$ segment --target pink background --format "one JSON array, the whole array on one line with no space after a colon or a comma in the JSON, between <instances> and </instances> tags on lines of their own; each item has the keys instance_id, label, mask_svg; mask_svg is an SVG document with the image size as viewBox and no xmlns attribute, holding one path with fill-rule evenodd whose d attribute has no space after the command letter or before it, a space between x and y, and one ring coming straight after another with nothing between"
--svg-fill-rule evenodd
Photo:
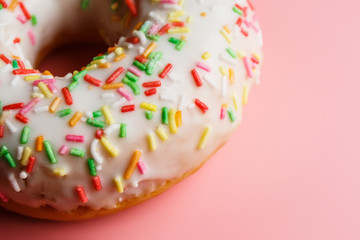
<instances>
[{"instance_id":1,"label":"pink background","mask_svg":"<svg viewBox=\"0 0 360 240\"><path fill-rule=\"evenodd\" d=\"M352 0L343 1L311 0L294 1L286 0L253 0L259 15L264 32L266 61L263 70L262 83L252 91L249 104L245 110L243 123L229 142L198 172L163 194L140 205L112 216L78 223L59 223L35 220L0 210L0 239L19 239L23 237L30 239L115 239L291 239L360 239L360 155L359 151L360 133L359 95L360 78L356 75L360 40L358 29L360 1Z\"/></svg>"}]
</instances>

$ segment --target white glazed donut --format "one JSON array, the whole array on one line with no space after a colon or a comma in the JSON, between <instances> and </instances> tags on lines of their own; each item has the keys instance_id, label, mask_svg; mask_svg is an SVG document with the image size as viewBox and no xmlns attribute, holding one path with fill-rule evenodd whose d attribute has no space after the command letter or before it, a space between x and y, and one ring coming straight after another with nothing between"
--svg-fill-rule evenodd
<instances>
[{"instance_id":1,"label":"white glazed donut","mask_svg":"<svg viewBox=\"0 0 360 240\"><path fill-rule=\"evenodd\" d=\"M0 206L32 217L60 220L78 220L111 213L133 205L161 192L195 171L227 140L242 119L242 107L246 104L249 91L253 84L258 82L262 57L262 36L252 4L246 0L146 0L142 1L92 0L0 0L0 120ZM32 67L50 44L93 38L97 32L112 45L104 55L95 57L89 65L64 77L52 76L50 72L40 72Z\"/></svg>"}]
</instances>

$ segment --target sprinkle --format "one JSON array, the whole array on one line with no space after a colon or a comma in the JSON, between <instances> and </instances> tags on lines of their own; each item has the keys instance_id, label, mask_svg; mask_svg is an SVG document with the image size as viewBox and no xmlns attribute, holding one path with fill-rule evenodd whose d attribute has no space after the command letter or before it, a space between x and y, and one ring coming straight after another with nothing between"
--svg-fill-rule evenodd
<instances>
[{"instance_id":1,"label":"sprinkle","mask_svg":"<svg viewBox=\"0 0 360 240\"><path fill-rule=\"evenodd\" d=\"M170 108L169 115L169 123L170 131L173 133L177 133L178 129L177 130L176 117L176 110L172 108L171 110Z\"/></svg>"},{"instance_id":2,"label":"sprinkle","mask_svg":"<svg viewBox=\"0 0 360 240\"><path fill-rule=\"evenodd\" d=\"M73 76L73 80L77 82L78 80L79 82L79 79L85 76L88 72L85 68L84 70L83 70L79 72Z\"/></svg>"},{"instance_id":3,"label":"sprinkle","mask_svg":"<svg viewBox=\"0 0 360 240\"><path fill-rule=\"evenodd\" d=\"M81 9L85 10L89 8L89 6L90 0L82 0L81 3Z\"/></svg>"},{"instance_id":4,"label":"sprinkle","mask_svg":"<svg viewBox=\"0 0 360 240\"><path fill-rule=\"evenodd\" d=\"M159 137L162 141L166 141L168 139L168 135L166 134L165 129L161 126L159 126L155 131Z\"/></svg>"},{"instance_id":5,"label":"sprinkle","mask_svg":"<svg viewBox=\"0 0 360 240\"><path fill-rule=\"evenodd\" d=\"M31 16L29 12L23 2L19 2L19 5L21 9L27 20L30 20L31 18Z\"/></svg>"},{"instance_id":6,"label":"sprinkle","mask_svg":"<svg viewBox=\"0 0 360 240\"><path fill-rule=\"evenodd\" d=\"M11 64L11 62L4 54L0 54L0 59L6 64Z\"/></svg>"},{"instance_id":7,"label":"sprinkle","mask_svg":"<svg viewBox=\"0 0 360 240\"><path fill-rule=\"evenodd\" d=\"M13 103L15 104L11 104L9 105L3 106L2 110L4 111L13 110L17 109L22 108L24 107L24 103Z\"/></svg>"},{"instance_id":8,"label":"sprinkle","mask_svg":"<svg viewBox=\"0 0 360 240\"><path fill-rule=\"evenodd\" d=\"M30 111L39 101L40 103L40 98L33 98L30 102L21 109L19 113L23 115L24 115Z\"/></svg>"},{"instance_id":9,"label":"sprinkle","mask_svg":"<svg viewBox=\"0 0 360 240\"><path fill-rule=\"evenodd\" d=\"M65 169L54 169L53 172L53 174L59 177L63 177L67 175L67 173Z\"/></svg>"},{"instance_id":10,"label":"sprinkle","mask_svg":"<svg viewBox=\"0 0 360 240\"><path fill-rule=\"evenodd\" d=\"M211 67L207 65L206 64L201 62L197 62L196 66L199 68L204 70L208 72L211 72Z\"/></svg>"},{"instance_id":11,"label":"sprinkle","mask_svg":"<svg viewBox=\"0 0 360 240\"><path fill-rule=\"evenodd\" d=\"M198 99L195 99L194 102L200 109L204 114L209 110L208 106Z\"/></svg>"},{"instance_id":12,"label":"sprinkle","mask_svg":"<svg viewBox=\"0 0 360 240\"><path fill-rule=\"evenodd\" d=\"M121 138L125 138L127 135L127 125L123 123L122 123L120 127L120 131L119 136Z\"/></svg>"},{"instance_id":13,"label":"sprinkle","mask_svg":"<svg viewBox=\"0 0 360 240\"><path fill-rule=\"evenodd\" d=\"M138 151L135 151L130 162L126 171L124 175L124 179L127 180L129 180L131 177L139 160L140 160L141 155L141 151L137 150Z\"/></svg>"},{"instance_id":14,"label":"sprinkle","mask_svg":"<svg viewBox=\"0 0 360 240\"><path fill-rule=\"evenodd\" d=\"M132 101L134 97L124 88L120 87L122 88L118 88L118 90L117 90L119 94L121 94L126 100L130 102Z\"/></svg>"},{"instance_id":15,"label":"sprinkle","mask_svg":"<svg viewBox=\"0 0 360 240\"><path fill-rule=\"evenodd\" d=\"M8 179L12 187L15 192L20 192L21 190L19 185L15 177L15 174L14 173L11 173L8 175Z\"/></svg>"},{"instance_id":16,"label":"sprinkle","mask_svg":"<svg viewBox=\"0 0 360 240\"><path fill-rule=\"evenodd\" d=\"M242 103L244 107L248 102L249 90L249 88L247 84L246 83L243 88L243 92Z\"/></svg>"},{"instance_id":17,"label":"sprinkle","mask_svg":"<svg viewBox=\"0 0 360 240\"><path fill-rule=\"evenodd\" d=\"M131 81L127 78L125 78L122 80L124 84L128 85L132 90L134 94L135 95L139 95L141 93L138 85L135 83Z\"/></svg>"},{"instance_id":18,"label":"sprinkle","mask_svg":"<svg viewBox=\"0 0 360 240\"><path fill-rule=\"evenodd\" d=\"M21 122L25 124L27 124L29 121L29 119L22 115L23 114L18 113L15 115L15 119L16 119Z\"/></svg>"},{"instance_id":19,"label":"sprinkle","mask_svg":"<svg viewBox=\"0 0 360 240\"><path fill-rule=\"evenodd\" d=\"M65 139L67 140L65 141L74 142L83 142L85 141L85 137L84 136L76 135L66 135Z\"/></svg>"},{"instance_id":20,"label":"sprinkle","mask_svg":"<svg viewBox=\"0 0 360 240\"><path fill-rule=\"evenodd\" d=\"M30 147L26 147L23 152L22 158L21 160L21 164L22 166L26 166L28 165L30 156L32 152L32 149Z\"/></svg>"},{"instance_id":21,"label":"sprinkle","mask_svg":"<svg viewBox=\"0 0 360 240\"><path fill-rule=\"evenodd\" d=\"M5 203L9 201L9 200L4 194L0 192L0 199Z\"/></svg>"},{"instance_id":22,"label":"sprinkle","mask_svg":"<svg viewBox=\"0 0 360 240\"><path fill-rule=\"evenodd\" d=\"M133 16L137 16L138 12L137 14L137 9L135 4L133 0L125 0L125 2L128 7L130 11Z\"/></svg>"},{"instance_id":23,"label":"sprinkle","mask_svg":"<svg viewBox=\"0 0 360 240\"><path fill-rule=\"evenodd\" d=\"M85 81L93 85L98 87L101 86L102 82L102 81L95 78L87 74L86 74L84 78Z\"/></svg>"},{"instance_id":24,"label":"sprinkle","mask_svg":"<svg viewBox=\"0 0 360 240\"><path fill-rule=\"evenodd\" d=\"M44 137L42 136L38 136L36 139L35 150L39 152L43 151L43 145Z\"/></svg>"},{"instance_id":25,"label":"sprinkle","mask_svg":"<svg viewBox=\"0 0 360 240\"><path fill-rule=\"evenodd\" d=\"M249 78L252 78L253 77L253 73L251 68L250 63L249 57L245 56L243 59L243 60L247 74Z\"/></svg>"},{"instance_id":26,"label":"sprinkle","mask_svg":"<svg viewBox=\"0 0 360 240\"><path fill-rule=\"evenodd\" d=\"M60 117L64 117L71 114L72 110L70 109L66 109L62 110L58 112L57 113L58 116Z\"/></svg>"},{"instance_id":27,"label":"sprinkle","mask_svg":"<svg viewBox=\"0 0 360 240\"><path fill-rule=\"evenodd\" d=\"M100 191L102 188L101 182L99 176L96 176L92 177L93 184L96 191Z\"/></svg>"},{"instance_id":28,"label":"sprinkle","mask_svg":"<svg viewBox=\"0 0 360 240\"><path fill-rule=\"evenodd\" d=\"M159 74L159 77L163 79L166 77L173 67L173 65L169 63L170 64L167 64L163 71Z\"/></svg>"},{"instance_id":29,"label":"sprinkle","mask_svg":"<svg viewBox=\"0 0 360 240\"><path fill-rule=\"evenodd\" d=\"M190 32L190 28L188 27L172 27L174 28L170 28L167 32L169 34L175 34L186 33Z\"/></svg>"},{"instance_id":30,"label":"sprinkle","mask_svg":"<svg viewBox=\"0 0 360 240\"><path fill-rule=\"evenodd\" d=\"M150 151L155 151L157 147L156 144L155 137L153 133L149 133L147 136L149 147Z\"/></svg>"},{"instance_id":31,"label":"sprinkle","mask_svg":"<svg viewBox=\"0 0 360 240\"><path fill-rule=\"evenodd\" d=\"M139 77L138 77L132 73L131 72L127 72L126 75L127 79L128 79L133 82L136 83L139 81Z\"/></svg>"},{"instance_id":32,"label":"sprinkle","mask_svg":"<svg viewBox=\"0 0 360 240\"><path fill-rule=\"evenodd\" d=\"M83 113L79 111L77 111L70 120L69 122L69 126L74 127L76 125L83 115Z\"/></svg>"},{"instance_id":33,"label":"sprinkle","mask_svg":"<svg viewBox=\"0 0 360 240\"><path fill-rule=\"evenodd\" d=\"M113 82L115 81L117 77L119 77L124 70L122 67L120 67L106 80L106 84L107 82L108 84Z\"/></svg>"},{"instance_id":34,"label":"sprinkle","mask_svg":"<svg viewBox=\"0 0 360 240\"><path fill-rule=\"evenodd\" d=\"M146 169L145 164L141 161L139 160L137 163L138 171L139 169L140 174L144 175L146 171Z\"/></svg>"},{"instance_id":35,"label":"sprinkle","mask_svg":"<svg viewBox=\"0 0 360 240\"><path fill-rule=\"evenodd\" d=\"M65 145L63 145L59 150L59 154L61 155L65 155L69 152L69 148Z\"/></svg>"},{"instance_id":36,"label":"sprinkle","mask_svg":"<svg viewBox=\"0 0 360 240\"><path fill-rule=\"evenodd\" d=\"M87 161L89 170L91 176L96 176L97 174L95 163L96 162L92 159L88 159Z\"/></svg>"},{"instance_id":37,"label":"sprinkle","mask_svg":"<svg viewBox=\"0 0 360 240\"><path fill-rule=\"evenodd\" d=\"M197 86L200 87L204 84L203 83L196 69L193 69L191 72L192 75Z\"/></svg>"},{"instance_id":38,"label":"sprinkle","mask_svg":"<svg viewBox=\"0 0 360 240\"><path fill-rule=\"evenodd\" d=\"M151 89L150 89L144 92L145 95L147 96L151 96L156 94L157 93L157 89L155 88Z\"/></svg>"},{"instance_id":39,"label":"sprinkle","mask_svg":"<svg viewBox=\"0 0 360 240\"><path fill-rule=\"evenodd\" d=\"M118 150L112 146L108 139L104 137L103 136L100 140L100 141L103 146L112 157L116 157L118 154Z\"/></svg>"},{"instance_id":40,"label":"sprinkle","mask_svg":"<svg viewBox=\"0 0 360 240\"><path fill-rule=\"evenodd\" d=\"M20 146L18 146L17 149L17 160L19 160L20 161L22 157L24 149L24 147Z\"/></svg>"},{"instance_id":41,"label":"sprinkle","mask_svg":"<svg viewBox=\"0 0 360 240\"><path fill-rule=\"evenodd\" d=\"M31 18L31 22L33 26L36 26L37 24L37 17L34 15L32 15Z\"/></svg>"},{"instance_id":42,"label":"sprinkle","mask_svg":"<svg viewBox=\"0 0 360 240\"><path fill-rule=\"evenodd\" d=\"M116 186L117 191L120 193L124 192L124 189L121 177L120 176L116 176L114 179L114 182Z\"/></svg>"},{"instance_id":43,"label":"sprinkle","mask_svg":"<svg viewBox=\"0 0 360 240\"><path fill-rule=\"evenodd\" d=\"M84 157L85 155L85 151L81 150L82 149L72 148L70 151L70 155L78 157Z\"/></svg>"},{"instance_id":44,"label":"sprinkle","mask_svg":"<svg viewBox=\"0 0 360 240\"><path fill-rule=\"evenodd\" d=\"M234 70L233 68L229 68L229 80L231 85L234 84L235 81Z\"/></svg>"},{"instance_id":45,"label":"sprinkle","mask_svg":"<svg viewBox=\"0 0 360 240\"><path fill-rule=\"evenodd\" d=\"M208 140L209 134L210 134L212 129L210 125L207 125L201 137L197 147L199 149L203 149L205 146Z\"/></svg>"},{"instance_id":46,"label":"sprinkle","mask_svg":"<svg viewBox=\"0 0 360 240\"><path fill-rule=\"evenodd\" d=\"M236 117L233 111L231 110L233 109L229 109L228 112L229 117L231 121L231 122L235 122L236 118Z\"/></svg>"},{"instance_id":47,"label":"sprinkle","mask_svg":"<svg viewBox=\"0 0 360 240\"><path fill-rule=\"evenodd\" d=\"M5 128L3 124L0 124L0 138L3 138L4 134L4 132Z\"/></svg>"},{"instance_id":48,"label":"sprinkle","mask_svg":"<svg viewBox=\"0 0 360 240\"><path fill-rule=\"evenodd\" d=\"M0 4L1 4L3 8L7 8L8 6L6 2L4 1L6 0L0 0Z\"/></svg>"},{"instance_id":49,"label":"sprinkle","mask_svg":"<svg viewBox=\"0 0 360 240\"><path fill-rule=\"evenodd\" d=\"M220 32L228 43L231 44L232 42L232 40L229 34L228 34L223 28Z\"/></svg>"},{"instance_id":50,"label":"sprinkle","mask_svg":"<svg viewBox=\"0 0 360 240\"><path fill-rule=\"evenodd\" d=\"M169 118L168 120L169 111L167 107L163 107L162 110L162 123L165 124L169 124Z\"/></svg>"},{"instance_id":51,"label":"sprinkle","mask_svg":"<svg viewBox=\"0 0 360 240\"><path fill-rule=\"evenodd\" d=\"M149 58L147 57L151 54L149 53L152 53L157 46L157 43L156 42L152 42L147 48L142 55L144 58Z\"/></svg>"},{"instance_id":52,"label":"sprinkle","mask_svg":"<svg viewBox=\"0 0 360 240\"><path fill-rule=\"evenodd\" d=\"M87 203L88 201L87 197L84 190L82 186L77 186L75 189L81 202L83 203Z\"/></svg>"},{"instance_id":53,"label":"sprinkle","mask_svg":"<svg viewBox=\"0 0 360 240\"><path fill-rule=\"evenodd\" d=\"M30 156L29 159L28 163L26 167L26 171L27 173L31 173L35 164L36 160L36 157L34 156Z\"/></svg>"},{"instance_id":54,"label":"sprinkle","mask_svg":"<svg viewBox=\"0 0 360 240\"><path fill-rule=\"evenodd\" d=\"M103 128L101 129L105 128L105 122L98 120L90 118L89 117L86 121L86 123L90 125L98 128Z\"/></svg>"},{"instance_id":55,"label":"sprinkle","mask_svg":"<svg viewBox=\"0 0 360 240\"><path fill-rule=\"evenodd\" d=\"M177 111L175 117L176 125L177 127L181 127L182 125L182 113L181 111Z\"/></svg>"},{"instance_id":56,"label":"sprinkle","mask_svg":"<svg viewBox=\"0 0 360 240\"><path fill-rule=\"evenodd\" d=\"M163 26L158 32L158 33L160 36L163 35L168 32L168 30L173 26L171 24L167 24Z\"/></svg>"},{"instance_id":57,"label":"sprinkle","mask_svg":"<svg viewBox=\"0 0 360 240\"><path fill-rule=\"evenodd\" d=\"M49 89L43 82L39 82L38 86L39 88L46 98L52 98L53 95Z\"/></svg>"},{"instance_id":58,"label":"sprinkle","mask_svg":"<svg viewBox=\"0 0 360 240\"><path fill-rule=\"evenodd\" d=\"M121 109L121 112L126 113L126 112L130 112L135 110L135 105L125 105L127 106L123 106Z\"/></svg>"},{"instance_id":59,"label":"sprinkle","mask_svg":"<svg viewBox=\"0 0 360 240\"><path fill-rule=\"evenodd\" d=\"M155 112L157 111L157 107L156 105L145 102L142 102L140 105L140 107L146 110L150 111Z\"/></svg>"},{"instance_id":60,"label":"sprinkle","mask_svg":"<svg viewBox=\"0 0 360 240\"><path fill-rule=\"evenodd\" d=\"M160 87L161 85L161 81L155 81L151 82L147 82L143 83L143 84L142 86L146 88L153 88Z\"/></svg>"},{"instance_id":61,"label":"sprinkle","mask_svg":"<svg viewBox=\"0 0 360 240\"><path fill-rule=\"evenodd\" d=\"M114 120L111 114L110 110L108 106L103 106L101 109L101 110L103 114L107 124L110 125L114 123Z\"/></svg>"},{"instance_id":62,"label":"sprinkle","mask_svg":"<svg viewBox=\"0 0 360 240\"><path fill-rule=\"evenodd\" d=\"M39 73L39 71L34 69L15 69L14 71L13 69L13 74L16 75L21 75L34 74Z\"/></svg>"},{"instance_id":63,"label":"sprinkle","mask_svg":"<svg viewBox=\"0 0 360 240\"><path fill-rule=\"evenodd\" d=\"M120 82L118 82L116 83L104 84L102 87L103 90L111 90L120 88L124 86L124 84Z\"/></svg>"},{"instance_id":64,"label":"sprinkle","mask_svg":"<svg viewBox=\"0 0 360 240\"><path fill-rule=\"evenodd\" d=\"M29 32L27 32L30 39L32 45L35 45L36 43L36 41L34 33L31 29L29 30L27 31Z\"/></svg>"},{"instance_id":65,"label":"sprinkle","mask_svg":"<svg viewBox=\"0 0 360 240\"><path fill-rule=\"evenodd\" d=\"M232 58L236 59L237 56L235 51L231 48L227 48L226 50Z\"/></svg>"},{"instance_id":66,"label":"sprinkle","mask_svg":"<svg viewBox=\"0 0 360 240\"><path fill-rule=\"evenodd\" d=\"M51 164L56 164L58 162L55 154L53 150L53 148L50 142L48 141L44 141L43 143L45 150L46 153L48 157Z\"/></svg>"},{"instance_id":67,"label":"sprinkle","mask_svg":"<svg viewBox=\"0 0 360 240\"><path fill-rule=\"evenodd\" d=\"M56 97L50 106L49 109L50 112L53 113L56 111L59 106L61 102L61 99L58 97Z\"/></svg>"},{"instance_id":68,"label":"sprinkle","mask_svg":"<svg viewBox=\"0 0 360 240\"><path fill-rule=\"evenodd\" d=\"M202 56L203 59L206 60L210 58L211 56L212 55L208 52L205 52Z\"/></svg>"},{"instance_id":69,"label":"sprinkle","mask_svg":"<svg viewBox=\"0 0 360 240\"><path fill-rule=\"evenodd\" d=\"M20 139L20 143L23 144L27 144L29 139L30 133L30 127L26 126L25 126L22 131L21 137Z\"/></svg>"},{"instance_id":70,"label":"sprinkle","mask_svg":"<svg viewBox=\"0 0 360 240\"><path fill-rule=\"evenodd\" d=\"M97 139L101 139L102 138L104 134L104 130L102 129L98 129L95 133L95 138Z\"/></svg>"}]
</instances>

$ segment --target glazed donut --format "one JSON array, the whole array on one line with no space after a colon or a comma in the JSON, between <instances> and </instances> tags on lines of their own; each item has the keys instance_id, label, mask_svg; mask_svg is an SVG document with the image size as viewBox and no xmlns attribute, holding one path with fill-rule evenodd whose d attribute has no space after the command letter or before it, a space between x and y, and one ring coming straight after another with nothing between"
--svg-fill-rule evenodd
<instances>
[{"instance_id":1,"label":"glazed donut","mask_svg":"<svg viewBox=\"0 0 360 240\"><path fill-rule=\"evenodd\" d=\"M3 208L33 217L56 220L80 220L108 214L126 208L158 194L195 171L220 147L225 143L242 119L242 107L247 103L249 89L259 81L262 58L262 35L252 4L246 0L154 0L150 1L116 0L0 0L0 204ZM35 68L40 59L55 45L76 41L97 41L97 33L111 46L104 53L94 57L88 65L63 77L53 76L50 71L41 72Z\"/></svg>"}]
</instances>

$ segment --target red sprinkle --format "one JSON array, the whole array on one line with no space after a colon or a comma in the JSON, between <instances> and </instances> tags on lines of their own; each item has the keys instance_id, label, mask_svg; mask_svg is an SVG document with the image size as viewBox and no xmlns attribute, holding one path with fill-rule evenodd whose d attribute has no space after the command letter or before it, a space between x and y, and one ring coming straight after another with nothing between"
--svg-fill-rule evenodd
<instances>
[{"instance_id":1,"label":"red sprinkle","mask_svg":"<svg viewBox=\"0 0 360 240\"><path fill-rule=\"evenodd\" d=\"M146 62L146 58L140 55L138 56L136 56L135 59L137 61L144 64Z\"/></svg>"},{"instance_id":2,"label":"red sprinkle","mask_svg":"<svg viewBox=\"0 0 360 240\"><path fill-rule=\"evenodd\" d=\"M246 30L242 28L241 31L243 35L247 37L249 35L247 31Z\"/></svg>"},{"instance_id":3,"label":"red sprinkle","mask_svg":"<svg viewBox=\"0 0 360 240\"><path fill-rule=\"evenodd\" d=\"M202 102L198 99L194 99L196 100L194 101L197 106L201 109L204 114L209 110L208 106Z\"/></svg>"},{"instance_id":4,"label":"red sprinkle","mask_svg":"<svg viewBox=\"0 0 360 240\"><path fill-rule=\"evenodd\" d=\"M101 182L99 176L94 176L92 179L94 187L96 191L100 191L102 188Z\"/></svg>"},{"instance_id":5,"label":"red sprinkle","mask_svg":"<svg viewBox=\"0 0 360 240\"><path fill-rule=\"evenodd\" d=\"M114 82L119 75L120 77L120 74L125 70L121 67L120 67L106 80L106 84L107 82L108 84Z\"/></svg>"},{"instance_id":6,"label":"red sprinkle","mask_svg":"<svg viewBox=\"0 0 360 240\"><path fill-rule=\"evenodd\" d=\"M0 54L0 59L4 61L6 65L7 64L10 64L11 62L4 54Z\"/></svg>"},{"instance_id":7,"label":"red sprinkle","mask_svg":"<svg viewBox=\"0 0 360 240\"><path fill-rule=\"evenodd\" d=\"M243 21L241 17L239 17L236 23L240 28Z\"/></svg>"},{"instance_id":8,"label":"red sprinkle","mask_svg":"<svg viewBox=\"0 0 360 240\"><path fill-rule=\"evenodd\" d=\"M184 27L185 25L185 23L183 22L172 22L172 26L177 27Z\"/></svg>"},{"instance_id":9,"label":"red sprinkle","mask_svg":"<svg viewBox=\"0 0 360 240\"><path fill-rule=\"evenodd\" d=\"M31 173L33 169L33 167L36 161L36 157L34 156L30 156L29 159L28 165L26 167L26 171L27 173Z\"/></svg>"},{"instance_id":10,"label":"red sprinkle","mask_svg":"<svg viewBox=\"0 0 360 240\"><path fill-rule=\"evenodd\" d=\"M161 81L155 81L151 82L147 82L143 83L143 84L142 86L146 88L153 88L160 87L161 85Z\"/></svg>"},{"instance_id":11,"label":"red sprinkle","mask_svg":"<svg viewBox=\"0 0 360 240\"><path fill-rule=\"evenodd\" d=\"M136 44L137 44L141 41L140 40L138 37L130 37L125 40L129 43Z\"/></svg>"},{"instance_id":12,"label":"red sprinkle","mask_svg":"<svg viewBox=\"0 0 360 240\"><path fill-rule=\"evenodd\" d=\"M169 63L170 64L167 64L163 71L159 74L159 77L163 79L164 79L173 67L173 65Z\"/></svg>"},{"instance_id":13,"label":"red sprinkle","mask_svg":"<svg viewBox=\"0 0 360 240\"><path fill-rule=\"evenodd\" d=\"M68 104L66 105L71 105L73 104L73 100L70 92L68 88L67 87L63 87L65 88L62 88L62 92L64 96L65 100L65 102Z\"/></svg>"},{"instance_id":14,"label":"red sprinkle","mask_svg":"<svg viewBox=\"0 0 360 240\"><path fill-rule=\"evenodd\" d=\"M15 69L17 70L13 70L13 74L17 75L21 75L24 74L24 75L28 74L41 73L37 70L33 69Z\"/></svg>"},{"instance_id":15,"label":"red sprinkle","mask_svg":"<svg viewBox=\"0 0 360 240\"><path fill-rule=\"evenodd\" d=\"M125 2L127 5L130 11L133 16L137 16L138 13L137 10L136 6L133 0L125 0Z\"/></svg>"},{"instance_id":16,"label":"red sprinkle","mask_svg":"<svg viewBox=\"0 0 360 240\"><path fill-rule=\"evenodd\" d=\"M98 129L95 134L95 138L97 139L101 139L104 133L104 130L102 129Z\"/></svg>"},{"instance_id":17,"label":"red sprinkle","mask_svg":"<svg viewBox=\"0 0 360 240\"><path fill-rule=\"evenodd\" d=\"M254 11L255 10L253 4L249 1L251 0L247 0L247 2L249 6L251 9L252 10Z\"/></svg>"},{"instance_id":18,"label":"red sprinkle","mask_svg":"<svg viewBox=\"0 0 360 240\"><path fill-rule=\"evenodd\" d=\"M15 38L13 41L14 44L20 43L21 41L21 39L19 38Z\"/></svg>"},{"instance_id":19,"label":"red sprinkle","mask_svg":"<svg viewBox=\"0 0 360 240\"><path fill-rule=\"evenodd\" d=\"M121 112L125 113L126 112L130 112L135 110L135 105L126 105L128 106L124 106L121 108Z\"/></svg>"},{"instance_id":20,"label":"red sprinkle","mask_svg":"<svg viewBox=\"0 0 360 240\"><path fill-rule=\"evenodd\" d=\"M3 138L4 134L4 132L5 128L4 125L0 125L0 138Z\"/></svg>"},{"instance_id":21,"label":"red sprinkle","mask_svg":"<svg viewBox=\"0 0 360 240\"><path fill-rule=\"evenodd\" d=\"M75 189L82 203L87 203L88 201L87 197L82 186L77 186Z\"/></svg>"},{"instance_id":22,"label":"red sprinkle","mask_svg":"<svg viewBox=\"0 0 360 240\"><path fill-rule=\"evenodd\" d=\"M25 124L27 124L29 121L29 119L21 114L19 113L18 112L15 116L16 119Z\"/></svg>"},{"instance_id":23,"label":"red sprinkle","mask_svg":"<svg viewBox=\"0 0 360 240\"><path fill-rule=\"evenodd\" d=\"M156 94L157 93L157 89L155 88L148 90L144 92L146 96L150 96Z\"/></svg>"},{"instance_id":24,"label":"red sprinkle","mask_svg":"<svg viewBox=\"0 0 360 240\"><path fill-rule=\"evenodd\" d=\"M25 6L23 2L19 2L19 5L27 20L30 20L31 18L31 16L29 12Z\"/></svg>"},{"instance_id":25,"label":"red sprinkle","mask_svg":"<svg viewBox=\"0 0 360 240\"><path fill-rule=\"evenodd\" d=\"M203 83L196 69L193 69L191 72L192 75L197 86L200 87L204 84Z\"/></svg>"},{"instance_id":26,"label":"red sprinkle","mask_svg":"<svg viewBox=\"0 0 360 240\"><path fill-rule=\"evenodd\" d=\"M4 106L3 107L3 111L6 111L10 110L19 109L24 107L24 103L15 103L13 104L8 105Z\"/></svg>"},{"instance_id":27,"label":"red sprinkle","mask_svg":"<svg viewBox=\"0 0 360 240\"><path fill-rule=\"evenodd\" d=\"M164 25L158 32L159 35L165 35L163 34L167 33L168 30L172 27L171 24L167 23L169 24Z\"/></svg>"},{"instance_id":28,"label":"red sprinkle","mask_svg":"<svg viewBox=\"0 0 360 240\"><path fill-rule=\"evenodd\" d=\"M101 86L102 82L102 81L95 78L87 74L86 76L85 74L84 80L93 85L97 86L97 87Z\"/></svg>"},{"instance_id":29,"label":"red sprinkle","mask_svg":"<svg viewBox=\"0 0 360 240\"><path fill-rule=\"evenodd\" d=\"M17 60L18 64L20 69L25 69L25 65L24 64L21 60Z\"/></svg>"},{"instance_id":30,"label":"red sprinkle","mask_svg":"<svg viewBox=\"0 0 360 240\"><path fill-rule=\"evenodd\" d=\"M4 1L6 0L0 0L0 4L4 7L2 8L7 8L8 6L6 2Z\"/></svg>"},{"instance_id":31,"label":"red sprinkle","mask_svg":"<svg viewBox=\"0 0 360 240\"><path fill-rule=\"evenodd\" d=\"M259 60L253 56L251 57L251 61L255 63L255 64L259 64Z\"/></svg>"}]
</instances>

